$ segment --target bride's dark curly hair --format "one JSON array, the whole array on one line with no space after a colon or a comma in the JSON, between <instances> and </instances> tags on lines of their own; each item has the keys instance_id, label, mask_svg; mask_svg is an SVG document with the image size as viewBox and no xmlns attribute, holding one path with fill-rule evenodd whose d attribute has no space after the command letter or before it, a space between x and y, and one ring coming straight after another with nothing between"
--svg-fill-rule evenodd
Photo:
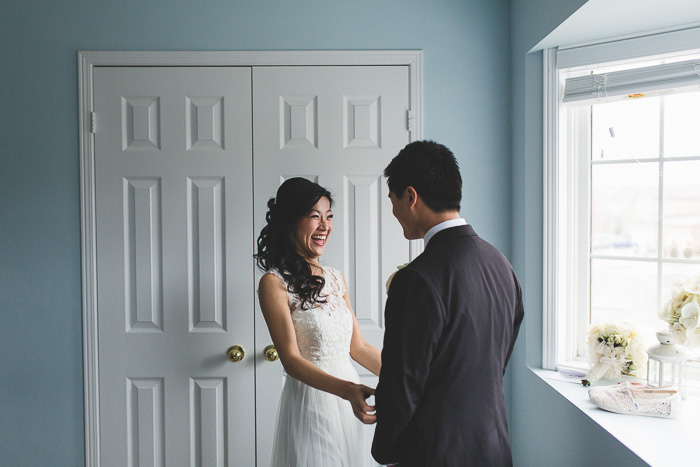
<instances>
[{"instance_id":1,"label":"bride's dark curly hair","mask_svg":"<svg viewBox=\"0 0 700 467\"><path fill-rule=\"evenodd\" d=\"M286 282L288 291L299 296L302 309L307 309L318 303L326 302L319 295L325 283L323 276L314 275L309 264L296 250L296 233L298 223L314 206L322 197L326 197L332 206L333 201L330 192L323 187L304 178L296 177L286 180L279 188L275 198L270 198L266 218L267 224L261 231L257 241L257 253L253 255L259 268L266 272L273 268L278 270Z\"/></svg>"}]
</instances>

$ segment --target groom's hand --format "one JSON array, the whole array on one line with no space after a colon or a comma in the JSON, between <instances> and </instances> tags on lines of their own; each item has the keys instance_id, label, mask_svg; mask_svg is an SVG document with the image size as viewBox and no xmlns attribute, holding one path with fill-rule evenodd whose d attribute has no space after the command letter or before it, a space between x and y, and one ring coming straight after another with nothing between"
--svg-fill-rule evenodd
<instances>
[{"instance_id":1,"label":"groom's hand","mask_svg":"<svg viewBox=\"0 0 700 467\"><path fill-rule=\"evenodd\" d=\"M354 415L362 422L366 424L372 424L376 422L375 406L371 406L367 404L366 399L376 393L374 389L361 384L353 384L348 389L347 397L345 397L352 405Z\"/></svg>"}]
</instances>

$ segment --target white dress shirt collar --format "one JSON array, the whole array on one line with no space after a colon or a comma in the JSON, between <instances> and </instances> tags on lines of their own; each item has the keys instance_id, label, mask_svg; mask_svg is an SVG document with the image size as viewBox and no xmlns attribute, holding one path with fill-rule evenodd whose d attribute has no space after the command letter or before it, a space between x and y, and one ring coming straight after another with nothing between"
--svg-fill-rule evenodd
<instances>
[{"instance_id":1,"label":"white dress shirt collar","mask_svg":"<svg viewBox=\"0 0 700 467\"><path fill-rule=\"evenodd\" d=\"M424 244L427 245L430 240L434 235L443 230L449 228L458 226L467 225L466 219L461 218L451 219L437 224L429 229L424 236Z\"/></svg>"}]
</instances>

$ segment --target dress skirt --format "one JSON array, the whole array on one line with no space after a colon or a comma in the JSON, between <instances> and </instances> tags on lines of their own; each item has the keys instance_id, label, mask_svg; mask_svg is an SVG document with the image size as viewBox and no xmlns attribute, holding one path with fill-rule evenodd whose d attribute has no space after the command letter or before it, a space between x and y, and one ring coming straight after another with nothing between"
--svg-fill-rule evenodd
<instances>
[{"instance_id":1,"label":"dress skirt","mask_svg":"<svg viewBox=\"0 0 700 467\"><path fill-rule=\"evenodd\" d=\"M360 467L378 465L373 460L370 452L374 426L361 423L354 415L349 402L337 396L311 387L287 375L285 384L281 395L273 448L272 467ZM329 363L313 362L330 375L356 383L360 382L358 374L346 356Z\"/></svg>"}]
</instances>

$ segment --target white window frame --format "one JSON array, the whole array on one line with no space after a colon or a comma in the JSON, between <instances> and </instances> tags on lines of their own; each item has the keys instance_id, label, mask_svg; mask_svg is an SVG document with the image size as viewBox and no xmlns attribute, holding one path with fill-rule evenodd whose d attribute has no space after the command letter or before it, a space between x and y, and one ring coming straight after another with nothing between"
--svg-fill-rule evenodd
<instances>
[{"instance_id":1,"label":"white window frame","mask_svg":"<svg viewBox=\"0 0 700 467\"><path fill-rule=\"evenodd\" d=\"M582 242L589 243L589 165L587 158L578 158L578 166L568 166L568 160L560 157L560 153L587 153L590 138L583 142L578 139L578 131L568 131L562 138L560 131L565 112L574 125L589 125L589 107L565 108L561 105L564 86L560 79L560 70L581 67L592 67L609 62L638 61L676 54L683 54L700 47L700 27L666 33L656 34L615 41L543 50L543 181L543 334L542 367L551 370L584 370L588 368L587 362L576 360L576 356L581 353L587 321L585 315L575 310L589 309L588 262L584 249L578 247ZM562 189L574 190L580 196L568 196L570 201L566 206L559 202Z\"/></svg>"}]
</instances>

